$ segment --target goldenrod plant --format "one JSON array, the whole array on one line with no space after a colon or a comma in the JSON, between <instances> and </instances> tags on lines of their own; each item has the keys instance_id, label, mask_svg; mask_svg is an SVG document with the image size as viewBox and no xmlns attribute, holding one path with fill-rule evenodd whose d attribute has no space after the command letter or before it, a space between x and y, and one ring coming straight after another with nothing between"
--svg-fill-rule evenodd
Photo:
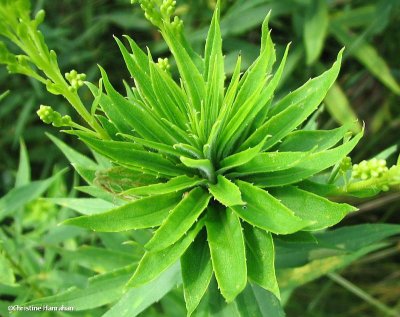
<instances>
[{"instance_id":1,"label":"goldenrod plant","mask_svg":"<svg viewBox=\"0 0 400 317\"><path fill-rule=\"evenodd\" d=\"M98 85L85 81L85 75L72 70L63 75L58 65L56 53L48 48L38 27L45 17L42 10L31 20L29 0L0 0L0 34L18 47L21 54L14 54L5 43L0 43L0 62L7 65L10 72L24 74L42 82L50 93L60 95L68 101L85 123L80 124L47 106L41 106L37 113L43 122L64 128L64 132L80 138L105 164L97 164L68 148L60 141L51 137L72 162L76 170L90 184L82 190L97 197L107 197L115 205L107 210L66 220L62 224L76 226L99 232L122 232L149 229L153 234L144 244L145 253L136 267L123 270L123 275L131 274L124 291L149 285L174 268L179 261L188 316L193 314L207 292L214 284L213 275L220 291L227 303L244 301L243 292L259 293L261 288L281 298L275 270L275 244L284 241L303 243L315 240L313 233L331 227L341 221L347 214L356 210L353 206L328 199L332 195L363 195L374 194L399 184L399 166L386 169L384 161L374 160L352 167L347 157L364 133L351 134L351 124L331 130L309 130L306 122L320 105L339 73L342 56L341 50L330 69L279 100L274 100L274 93L280 81L289 49L289 44L280 62L275 66L277 58L268 23L268 14L263 24L260 53L252 65L242 74L240 55L231 79L225 77L219 7L217 3L207 37L203 56L199 56L185 40L183 20L174 15L176 2L171 0L138 0L147 19L158 28L173 55L180 77L172 78L168 61L164 59L154 62L150 51L144 52L128 35L123 39L115 38L133 82L133 87L125 82L126 96L117 91L110 82L106 70L100 67L101 76ZM88 110L78 93L85 85L93 95L93 103Z\"/></svg>"}]
</instances>

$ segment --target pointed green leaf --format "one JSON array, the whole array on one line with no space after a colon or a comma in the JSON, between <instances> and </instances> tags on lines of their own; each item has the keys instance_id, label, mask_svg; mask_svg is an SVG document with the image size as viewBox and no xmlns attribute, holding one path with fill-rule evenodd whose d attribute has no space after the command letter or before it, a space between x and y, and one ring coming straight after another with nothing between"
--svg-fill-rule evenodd
<instances>
[{"instance_id":1,"label":"pointed green leaf","mask_svg":"<svg viewBox=\"0 0 400 317\"><path fill-rule=\"evenodd\" d=\"M179 176L184 170L178 167L169 160L166 159L159 154L151 152L134 149L131 142L109 141L101 140L93 138L82 132L74 131L74 134L79 136L90 148L120 164L128 167L132 167L140 169L146 169L156 174L162 174L170 176Z\"/></svg>"},{"instance_id":2,"label":"pointed green leaf","mask_svg":"<svg viewBox=\"0 0 400 317\"><path fill-rule=\"evenodd\" d=\"M131 195L135 196L156 195L172 193L187 189L199 185L204 184L206 181L195 176L191 177L185 175L181 175L171 179L165 183L159 183L146 186L132 188L122 193L121 195Z\"/></svg>"},{"instance_id":3,"label":"pointed green leaf","mask_svg":"<svg viewBox=\"0 0 400 317\"><path fill-rule=\"evenodd\" d=\"M279 146L279 151L309 151L317 146L316 151L320 152L330 148L338 143L345 135L348 131L349 127L347 124L343 126L335 129L329 130L301 130L290 133L283 141Z\"/></svg>"},{"instance_id":4,"label":"pointed green leaf","mask_svg":"<svg viewBox=\"0 0 400 317\"><path fill-rule=\"evenodd\" d=\"M178 263L172 266L164 272L156 279L149 283L127 291L118 302L101 317L134 317L138 315L147 308L160 300L171 290L181 283L181 276ZM106 293L102 288L103 293Z\"/></svg>"},{"instance_id":5,"label":"pointed green leaf","mask_svg":"<svg viewBox=\"0 0 400 317\"><path fill-rule=\"evenodd\" d=\"M329 22L328 9L328 3L324 0L312 0L308 5L305 19L304 28L304 32L303 37L305 45L307 60L308 65L312 64L319 56L322 50L327 32Z\"/></svg>"},{"instance_id":6,"label":"pointed green leaf","mask_svg":"<svg viewBox=\"0 0 400 317\"><path fill-rule=\"evenodd\" d=\"M148 250L157 251L164 249L179 240L193 225L207 206L211 196L201 187L196 187L188 193L185 193L183 198L175 208L170 213L160 227L155 233L153 237L145 246Z\"/></svg>"},{"instance_id":7,"label":"pointed green leaf","mask_svg":"<svg viewBox=\"0 0 400 317\"><path fill-rule=\"evenodd\" d=\"M324 99L324 103L327 109L334 119L340 124L348 124L351 131L355 133L359 133L362 129L361 124L357 120L357 116L352 107L348 98L345 93L341 87L338 83L334 83Z\"/></svg>"},{"instance_id":8,"label":"pointed green leaf","mask_svg":"<svg viewBox=\"0 0 400 317\"><path fill-rule=\"evenodd\" d=\"M9 285L13 285L15 282L15 278L13 270L11 265L9 261L4 255L0 253L0 284Z\"/></svg>"},{"instance_id":9,"label":"pointed green leaf","mask_svg":"<svg viewBox=\"0 0 400 317\"><path fill-rule=\"evenodd\" d=\"M116 199L114 204L107 201L101 199L93 198L47 198L44 200L58 205L64 207L74 210L82 214L86 215L97 214L111 209L116 207L116 203L121 206L121 200ZM124 203L126 202L122 201L124 205Z\"/></svg>"},{"instance_id":10,"label":"pointed green leaf","mask_svg":"<svg viewBox=\"0 0 400 317\"><path fill-rule=\"evenodd\" d=\"M137 287L153 280L174 263L178 261L181 256L193 242L193 241L204 225L204 221L200 220L183 238L164 250L153 252L146 252L139 264L139 265L134 274L128 283L126 287Z\"/></svg>"},{"instance_id":11,"label":"pointed green leaf","mask_svg":"<svg viewBox=\"0 0 400 317\"><path fill-rule=\"evenodd\" d=\"M110 104L106 102L102 104L102 108L105 104L114 111L119 111L119 120L122 120L121 124L122 128L121 132L128 134L133 130L134 130L144 138L154 141L163 141L164 143L171 144L177 143L177 140L173 137L168 129L159 118L157 118L153 112L137 102L135 103L130 102L117 92L111 84L105 71L100 67L101 72L104 85L108 95ZM112 122L118 126L119 128L118 122ZM107 109L103 110L107 113Z\"/></svg>"},{"instance_id":12,"label":"pointed green leaf","mask_svg":"<svg viewBox=\"0 0 400 317\"><path fill-rule=\"evenodd\" d=\"M29 304L36 305L63 306L72 306L76 311L91 309L111 303L119 299L123 294L123 287L134 270L134 266L129 266L124 268L109 272L89 278L87 287L83 288L73 287L56 295L51 296L29 302Z\"/></svg>"},{"instance_id":13,"label":"pointed green leaf","mask_svg":"<svg viewBox=\"0 0 400 317\"><path fill-rule=\"evenodd\" d=\"M280 298L279 286L278 285L275 274L275 253L273 241L271 233L267 232L256 227L246 225L244 228L244 234L246 245L246 254L248 271L248 275L250 279L265 289L273 293L278 298Z\"/></svg>"},{"instance_id":14,"label":"pointed green leaf","mask_svg":"<svg viewBox=\"0 0 400 317\"><path fill-rule=\"evenodd\" d=\"M25 185L29 183L31 178L31 172L29 158L26 148L25 144L21 139L20 144L20 153L19 164L17 174L16 176L15 187L19 187Z\"/></svg>"},{"instance_id":15,"label":"pointed green leaf","mask_svg":"<svg viewBox=\"0 0 400 317\"><path fill-rule=\"evenodd\" d=\"M209 191L219 202L225 206L243 205L244 203L241 197L240 189L233 183L222 175L218 175L216 184L209 184Z\"/></svg>"},{"instance_id":16,"label":"pointed green leaf","mask_svg":"<svg viewBox=\"0 0 400 317\"><path fill-rule=\"evenodd\" d=\"M332 149L312 154L305 160L290 169L274 172L256 175L246 178L247 181L254 182L263 187L272 187L286 185L295 183L307 178L332 166L341 161L355 147L362 136L363 133L361 132L351 140L342 145Z\"/></svg>"},{"instance_id":17,"label":"pointed green leaf","mask_svg":"<svg viewBox=\"0 0 400 317\"><path fill-rule=\"evenodd\" d=\"M41 196L60 176L66 172L66 168L51 177L47 179L38 181L33 181L25 185L11 189L7 194L0 198L0 221L12 213L19 208L23 207L24 205Z\"/></svg>"},{"instance_id":18,"label":"pointed green leaf","mask_svg":"<svg viewBox=\"0 0 400 317\"><path fill-rule=\"evenodd\" d=\"M351 32L344 26L338 23L331 23L329 27L334 36L344 45L348 48L350 54L351 54L357 59L378 79L392 91L397 94L400 94L400 86L392 74L390 69L385 60L378 53L374 46L370 45L361 37L357 37L351 34Z\"/></svg>"},{"instance_id":19,"label":"pointed green leaf","mask_svg":"<svg viewBox=\"0 0 400 317\"><path fill-rule=\"evenodd\" d=\"M257 155L249 162L236 168L232 175L236 176L253 174L284 170L288 169L298 164L306 159L312 154L309 152L267 152L263 153L260 153Z\"/></svg>"},{"instance_id":20,"label":"pointed green leaf","mask_svg":"<svg viewBox=\"0 0 400 317\"><path fill-rule=\"evenodd\" d=\"M280 200L282 204L293 210L296 215L302 219L314 222L313 224L303 229L304 230L320 230L334 225L341 221L348 213L358 209L347 204L341 204L332 202L325 198L291 186L287 186L283 189L279 188L273 190L273 195Z\"/></svg>"},{"instance_id":21,"label":"pointed green leaf","mask_svg":"<svg viewBox=\"0 0 400 317\"><path fill-rule=\"evenodd\" d=\"M243 181L238 181L237 183L242 193L242 197L246 204L243 206L235 206L231 207L239 216L247 222L262 229L278 234L289 234L300 230L310 224L310 221L305 221L295 215L293 211L281 204L279 200L275 198L266 191Z\"/></svg>"},{"instance_id":22,"label":"pointed green leaf","mask_svg":"<svg viewBox=\"0 0 400 317\"><path fill-rule=\"evenodd\" d=\"M182 156L181 155L180 159L185 166L192 168L197 169L203 173L210 181L214 181L215 179L215 171L213 165L209 159L192 159Z\"/></svg>"},{"instance_id":23,"label":"pointed green leaf","mask_svg":"<svg viewBox=\"0 0 400 317\"><path fill-rule=\"evenodd\" d=\"M238 310L241 317L285 317L286 315L282 307L280 302L276 296L255 284L249 283L243 292L239 295L235 301Z\"/></svg>"},{"instance_id":24,"label":"pointed green leaf","mask_svg":"<svg viewBox=\"0 0 400 317\"><path fill-rule=\"evenodd\" d=\"M279 101L270 111L271 118L268 120L245 141L239 148L242 149L253 146L259 143L268 133L272 136L264 144L264 149L268 149L292 131L308 117L311 113L315 111L336 79L339 72L343 51L339 51L337 60L330 69L321 75L309 81L305 84Z\"/></svg>"},{"instance_id":25,"label":"pointed green leaf","mask_svg":"<svg viewBox=\"0 0 400 317\"><path fill-rule=\"evenodd\" d=\"M247 273L244 241L241 224L239 218L231 210L222 208L210 207L208 211L208 217L206 223L208 241L210 248L213 268L221 293L229 303L245 288L247 281Z\"/></svg>"},{"instance_id":26,"label":"pointed green leaf","mask_svg":"<svg viewBox=\"0 0 400 317\"><path fill-rule=\"evenodd\" d=\"M176 62L186 90L190 100L192 106L198 111L200 110L201 101L204 100L205 92L205 85L203 77L194 63L189 53L182 44L182 42L176 40L177 35L168 27L164 27L162 31L163 36L175 58Z\"/></svg>"},{"instance_id":27,"label":"pointed green leaf","mask_svg":"<svg viewBox=\"0 0 400 317\"><path fill-rule=\"evenodd\" d=\"M181 266L185 301L188 315L189 317L191 315L199 304L204 295L207 290L210 283L213 271L209 249L205 234L200 233L192 244L181 257Z\"/></svg>"},{"instance_id":28,"label":"pointed green leaf","mask_svg":"<svg viewBox=\"0 0 400 317\"><path fill-rule=\"evenodd\" d=\"M247 163L257 156L261 150L265 142L265 140L270 136L266 136L263 141L262 141L256 146L240 152L236 153L225 158L220 162L220 168L217 172L221 174L232 168L243 165Z\"/></svg>"},{"instance_id":29,"label":"pointed green leaf","mask_svg":"<svg viewBox=\"0 0 400 317\"><path fill-rule=\"evenodd\" d=\"M148 197L128 203L125 205L108 211L103 213L87 216L82 216L64 221L63 224L77 226L97 231L106 232L115 232L159 226L169 214L169 213L181 199L180 194L176 193L172 194Z\"/></svg>"}]
</instances>

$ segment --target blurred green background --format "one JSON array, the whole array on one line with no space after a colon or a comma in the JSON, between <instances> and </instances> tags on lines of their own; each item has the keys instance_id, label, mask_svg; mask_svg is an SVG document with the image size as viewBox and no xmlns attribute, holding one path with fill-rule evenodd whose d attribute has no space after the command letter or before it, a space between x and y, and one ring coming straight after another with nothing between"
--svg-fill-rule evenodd
<instances>
[{"instance_id":1,"label":"blurred green background","mask_svg":"<svg viewBox=\"0 0 400 317\"><path fill-rule=\"evenodd\" d=\"M267 13L271 11L270 25L278 53L282 54L287 43L291 42L290 53L278 94L285 94L329 67L342 47L346 47L342 69L338 80L325 99L323 110L319 115L317 121L319 127L330 128L358 118L354 131L365 125L366 134L352 155L354 163L369 158L388 148L395 154L400 143L400 0L222 0L222 17L221 24L224 41L226 69L228 76L233 69L237 54L242 54L244 70L258 54L261 23ZM65 72L75 69L86 74L89 81L95 82L99 78L98 63L104 67L115 85L123 89L123 79L130 81L113 36L129 35L143 47L150 46L154 57L168 57L167 48L158 32L144 19L140 8L130 5L129 0L67 0L61 1L39 0L33 2L33 11L46 10L46 19L41 28L49 47L58 53L60 68ZM63 99L49 94L39 83L20 75L8 75L5 67L0 67L0 197L10 191L18 182L27 184L32 180L49 178L68 164L62 154L44 133L49 132L66 141L70 146L83 152L89 151L77 141L40 122L35 113L41 103L51 105L63 114L74 115ZM379 305L400 310L400 237L391 239L389 246L354 263L342 273L345 281L329 276L308 284L295 291L286 306L288 317L302 316L325 317L385 316ZM76 193L72 188L80 182L71 170L50 182L21 205L19 215L0 217L2 228L0 232L4 244L24 245L28 241L33 249L19 275L27 280L32 274L54 271L55 262L61 272L74 269L59 259L68 256L59 252L59 248L73 249L84 242L96 244L96 237L78 230L66 232L66 236L57 241L52 241L53 227L61 220L73 214L68 208L58 208L49 200L39 200L39 196L58 197L66 195L73 197ZM390 192L368 201L350 201L361 209L340 225L370 223L399 223L400 193ZM183 17L189 41L201 53L205 37L215 4L214 0L177 0L177 13ZM58 290L56 285L76 285L83 281L82 274L68 275L54 274L39 281L27 282L38 288L26 297L49 295ZM179 295L171 294L169 301L178 307L184 305ZM89 106L92 98L89 91L82 89L82 96ZM24 140L30 157L22 150L20 161L20 140ZM51 247L51 252L44 252L43 235ZM390 155L388 162L389 167L396 161L397 155ZM47 269L37 268L43 261L48 265ZM0 302L5 303L9 298L0 297Z\"/></svg>"}]
</instances>

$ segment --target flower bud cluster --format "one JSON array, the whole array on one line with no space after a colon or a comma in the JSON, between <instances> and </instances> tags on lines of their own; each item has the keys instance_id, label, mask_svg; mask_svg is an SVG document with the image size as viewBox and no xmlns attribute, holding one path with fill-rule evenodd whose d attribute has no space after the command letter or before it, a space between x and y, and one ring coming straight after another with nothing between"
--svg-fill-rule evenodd
<instances>
[{"instance_id":1,"label":"flower bud cluster","mask_svg":"<svg viewBox=\"0 0 400 317\"><path fill-rule=\"evenodd\" d=\"M160 7L160 10L161 14L163 17L168 19L174 14L176 6L176 1L174 0L164 0Z\"/></svg>"},{"instance_id":2,"label":"flower bud cluster","mask_svg":"<svg viewBox=\"0 0 400 317\"><path fill-rule=\"evenodd\" d=\"M347 157L343 158L340 164L340 171L342 171L344 173L351 169L352 165L352 162L350 157Z\"/></svg>"},{"instance_id":3,"label":"flower bud cluster","mask_svg":"<svg viewBox=\"0 0 400 317\"><path fill-rule=\"evenodd\" d=\"M380 177L385 173L389 170L388 169L386 165L386 160L373 158L373 159L367 161L365 160L353 166L352 177L353 178L358 178L364 180L372 178L376 178Z\"/></svg>"},{"instance_id":4,"label":"flower bud cluster","mask_svg":"<svg viewBox=\"0 0 400 317\"><path fill-rule=\"evenodd\" d=\"M176 15L171 23L171 26L175 31L180 32L182 30L183 26L183 21L177 16Z\"/></svg>"},{"instance_id":5,"label":"flower bud cluster","mask_svg":"<svg viewBox=\"0 0 400 317\"><path fill-rule=\"evenodd\" d=\"M66 73L65 76L66 80L67 79L71 86L70 87L71 90L75 91L77 90L84 85L84 80L86 79L86 75L82 73L80 74L75 70L71 70L71 71Z\"/></svg>"},{"instance_id":6,"label":"flower bud cluster","mask_svg":"<svg viewBox=\"0 0 400 317\"><path fill-rule=\"evenodd\" d=\"M158 58L158 60L157 65L164 71L169 72L170 70L170 65L168 59L169 58Z\"/></svg>"},{"instance_id":7,"label":"flower bud cluster","mask_svg":"<svg viewBox=\"0 0 400 317\"><path fill-rule=\"evenodd\" d=\"M72 122L71 116L67 115L63 116L58 112L54 110L49 106L41 105L37 113L39 117L43 122L47 124L51 124L56 127L69 126L71 126Z\"/></svg>"}]
</instances>

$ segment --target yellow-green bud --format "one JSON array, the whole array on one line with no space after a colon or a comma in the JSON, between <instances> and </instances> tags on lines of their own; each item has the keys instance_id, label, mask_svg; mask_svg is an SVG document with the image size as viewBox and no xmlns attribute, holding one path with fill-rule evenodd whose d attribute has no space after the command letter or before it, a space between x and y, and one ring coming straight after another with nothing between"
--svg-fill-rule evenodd
<instances>
[{"instance_id":1,"label":"yellow-green bud","mask_svg":"<svg viewBox=\"0 0 400 317\"><path fill-rule=\"evenodd\" d=\"M373 159L367 161L365 160L353 166L352 177L353 178L358 178L364 180L372 178L376 178L381 177L384 173L388 171L388 169L386 165L386 160L373 158Z\"/></svg>"},{"instance_id":2,"label":"yellow-green bud","mask_svg":"<svg viewBox=\"0 0 400 317\"><path fill-rule=\"evenodd\" d=\"M40 107L37 113L39 117L43 122L47 124L51 124L56 127L67 126L71 126L72 122L72 120L70 116L69 115L61 116L61 114L51 108L50 106L40 105Z\"/></svg>"},{"instance_id":3,"label":"yellow-green bud","mask_svg":"<svg viewBox=\"0 0 400 317\"><path fill-rule=\"evenodd\" d=\"M347 157L343 158L340 164L340 170L343 172L345 172L349 170L352 166L352 162L350 157Z\"/></svg>"},{"instance_id":4,"label":"yellow-green bud","mask_svg":"<svg viewBox=\"0 0 400 317\"><path fill-rule=\"evenodd\" d=\"M71 91L72 90L77 90L84 85L84 80L86 79L86 75L83 73L78 74L76 70L71 70L71 71L66 73L65 76L65 77L68 81L70 84Z\"/></svg>"},{"instance_id":5,"label":"yellow-green bud","mask_svg":"<svg viewBox=\"0 0 400 317\"><path fill-rule=\"evenodd\" d=\"M176 1L174 0L164 0L160 7L160 11L162 16L169 19L171 16L175 11L176 5Z\"/></svg>"},{"instance_id":6,"label":"yellow-green bud","mask_svg":"<svg viewBox=\"0 0 400 317\"><path fill-rule=\"evenodd\" d=\"M163 70L167 72L169 72L170 68L170 64L169 63L168 58L163 58L165 59L159 58L158 59L157 65Z\"/></svg>"}]
</instances>

